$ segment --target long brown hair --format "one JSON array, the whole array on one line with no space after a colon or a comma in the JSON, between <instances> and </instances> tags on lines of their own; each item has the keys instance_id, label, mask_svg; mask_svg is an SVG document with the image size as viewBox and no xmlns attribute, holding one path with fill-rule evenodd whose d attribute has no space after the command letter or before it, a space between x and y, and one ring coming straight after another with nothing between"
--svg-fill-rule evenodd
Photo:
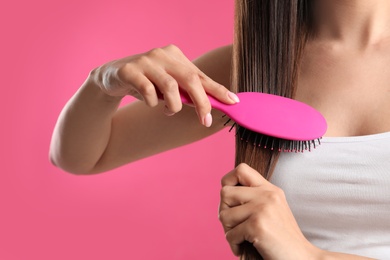
<instances>
[{"instance_id":1,"label":"long brown hair","mask_svg":"<svg viewBox=\"0 0 390 260\"><path fill-rule=\"evenodd\" d=\"M299 65L304 46L310 29L310 15L311 11L310 0L235 0L235 37L233 46L233 74L232 84L236 92L242 92L251 91L268 93L293 98L296 89ZM273 150L261 148L249 142L243 142L237 134L236 141L236 154L235 165L245 162L255 169L266 178L269 179L275 166L279 153L277 149ZM250 243L245 242L241 246L241 259L263 259ZM261 113L268 113L268 111L257 111Z\"/></svg>"}]
</instances>

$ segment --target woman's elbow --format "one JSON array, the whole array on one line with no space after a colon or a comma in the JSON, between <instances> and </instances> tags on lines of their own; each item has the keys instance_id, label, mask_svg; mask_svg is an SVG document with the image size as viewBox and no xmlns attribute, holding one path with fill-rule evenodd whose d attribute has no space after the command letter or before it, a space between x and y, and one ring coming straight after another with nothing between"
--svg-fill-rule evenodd
<instances>
[{"instance_id":1,"label":"woman's elbow","mask_svg":"<svg viewBox=\"0 0 390 260\"><path fill-rule=\"evenodd\" d=\"M60 155L59 155L52 151L50 151L49 154L49 160L52 165L68 173L75 175L88 175L95 174L94 169L94 165L88 165L86 164L73 162L65 159Z\"/></svg>"}]
</instances>

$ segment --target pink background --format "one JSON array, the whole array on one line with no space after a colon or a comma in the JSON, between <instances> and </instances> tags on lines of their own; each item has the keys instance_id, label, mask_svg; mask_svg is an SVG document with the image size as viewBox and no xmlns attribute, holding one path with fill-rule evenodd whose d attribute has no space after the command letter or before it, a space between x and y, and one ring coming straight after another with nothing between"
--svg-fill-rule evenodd
<instances>
[{"instance_id":1,"label":"pink background","mask_svg":"<svg viewBox=\"0 0 390 260\"><path fill-rule=\"evenodd\" d=\"M172 0L113 0L107 1L51 0L17 1L3 1L0 11L1 47L0 65L2 98L0 103L2 123L1 132L0 217L0 259L9 260L116 259L234 259L226 242L217 215L221 177L233 167L234 149L233 136L226 131L197 143L128 165L104 174L93 176L75 176L64 172L52 166L48 160L48 151L51 133L58 115L65 103L81 84L92 68L114 59L173 43L179 46L191 59L208 50L231 42L233 33L233 0L200 0L194 1Z\"/></svg>"}]
</instances>

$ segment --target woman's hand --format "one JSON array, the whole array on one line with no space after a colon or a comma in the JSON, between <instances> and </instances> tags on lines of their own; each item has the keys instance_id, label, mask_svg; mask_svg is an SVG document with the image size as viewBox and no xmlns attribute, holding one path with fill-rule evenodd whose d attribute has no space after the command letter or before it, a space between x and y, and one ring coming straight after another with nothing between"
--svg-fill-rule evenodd
<instances>
[{"instance_id":1,"label":"woman's hand","mask_svg":"<svg viewBox=\"0 0 390 260\"><path fill-rule=\"evenodd\" d=\"M201 123L206 126L210 126L212 122L211 112L211 106L206 94L206 92L223 102L229 104L233 104L238 101L237 96L232 93L220 84L214 81L197 68L181 51L179 48L173 45L171 45L161 48L157 48L145 53L132 56L110 62L92 71L90 76L95 84L99 86L103 92L110 96L122 97L126 95L131 95L139 99L144 100L147 105L153 107L158 104L158 98L157 91L163 94L165 105L165 114L172 115L180 111L182 107L182 103L179 94L179 85L182 90L188 93L194 105Z\"/></svg>"},{"instance_id":2,"label":"woman's hand","mask_svg":"<svg viewBox=\"0 0 390 260\"><path fill-rule=\"evenodd\" d=\"M317 248L308 242L302 233L288 205L283 191L263 178L257 171L245 164L241 164L224 176L222 180L221 200L219 210L219 218L223 226L227 239L234 254L239 256L239 245L246 240L251 243L265 259L313 259L321 253L321 250Z\"/></svg>"}]
</instances>

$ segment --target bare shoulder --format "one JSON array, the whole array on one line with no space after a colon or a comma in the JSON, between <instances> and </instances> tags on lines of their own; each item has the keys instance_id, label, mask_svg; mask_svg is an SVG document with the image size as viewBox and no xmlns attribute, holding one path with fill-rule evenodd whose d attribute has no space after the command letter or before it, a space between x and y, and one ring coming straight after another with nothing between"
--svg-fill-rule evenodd
<instances>
[{"instance_id":1,"label":"bare shoulder","mask_svg":"<svg viewBox=\"0 0 390 260\"><path fill-rule=\"evenodd\" d=\"M217 82L221 84L230 89L231 68L232 62L232 45L228 45L226 46L220 47L210 51L204 54L193 61L196 66L208 76Z\"/></svg>"}]
</instances>

